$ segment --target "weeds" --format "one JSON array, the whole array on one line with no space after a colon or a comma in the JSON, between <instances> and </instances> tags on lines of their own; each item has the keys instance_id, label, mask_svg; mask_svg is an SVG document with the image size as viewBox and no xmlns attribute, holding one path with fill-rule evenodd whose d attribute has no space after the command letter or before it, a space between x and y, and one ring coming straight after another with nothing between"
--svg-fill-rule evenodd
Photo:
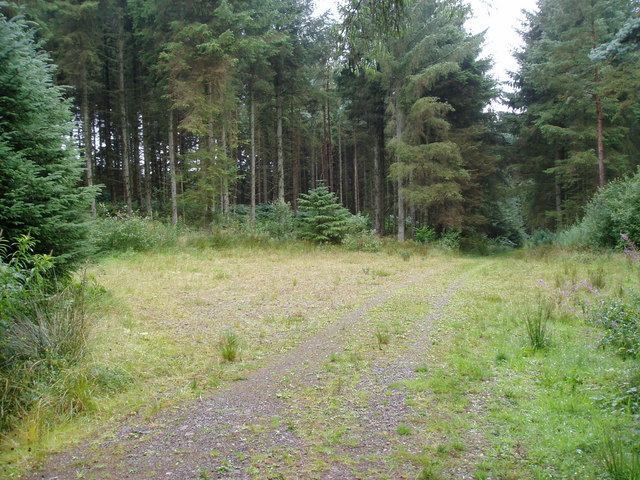
<instances>
[{"instance_id":1,"label":"weeds","mask_svg":"<svg viewBox=\"0 0 640 480\"><path fill-rule=\"evenodd\" d=\"M240 340L236 333L229 329L224 331L220 339L218 346L219 351L221 356L223 360L229 362L233 362L239 359L240 353Z\"/></svg>"},{"instance_id":2,"label":"weeds","mask_svg":"<svg viewBox=\"0 0 640 480\"><path fill-rule=\"evenodd\" d=\"M550 344L550 336L548 330L548 324L552 317L553 307L550 303L540 299L536 308L525 315L525 325L530 347L535 351L547 348Z\"/></svg>"},{"instance_id":3,"label":"weeds","mask_svg":"<svg viewBox=\"0 0 640 480\"><path fill-rule=\"evenodd\" d=\"M606 283L606 279L604 269L601 265L593 270L588 270L588 276L589 282L595 289L601 290L605 287Z\"/></svg>"},{"instance_id":4,"label":"weeds","mask_svg":"<svg viewBox=\"0 0 640 480\"><path fill-rule=\"evenodd\" d=\"M378 326L374 334L378 344L378 348L382 350L382 347L389 344L391 339L391 335L386 327L382 326Z\"/></svg>"},{"instance_id":5,"label":"weeds","mask_svg":"<svg viewBox=\"0 0 640 480\"><path fill-rule=\"evenodd\" d=\"M636 480L640 479L640 455L637 451L633 451L621 438L605 435L601 447L601 454L604 465L611 480Z\"/></svg>"}]
</instances>

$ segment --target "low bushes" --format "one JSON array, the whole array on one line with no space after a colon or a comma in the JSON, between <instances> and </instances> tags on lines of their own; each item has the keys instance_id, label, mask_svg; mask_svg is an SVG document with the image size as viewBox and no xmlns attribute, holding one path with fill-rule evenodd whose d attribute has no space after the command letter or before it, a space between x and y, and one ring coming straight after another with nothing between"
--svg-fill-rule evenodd
<instances>
[{"instance_id":1,"label":"low bushes","mask_svg":"<svg viewBox=\"0 0 640 480\"><path fill-rule=\"evenodd\" d=\"M135 216L125 216L117 215L96 219L92 224L90 231L89 240L94 253L102 253L110 251L141 251L153 248L170 246L175 244L177 239L177 230L160 222Z\"/></svg>"},{"instance_id":2,"label":"low bushes","mask_svg":"<svg viewBox=\"0 0 640 480\"><path fill-rule=\"evenodd\" d=\"M69 278L55 278L51 256L33 253L34 239L28 236L21 236L14 243L13 253L0 259L0 432L9 429L17 418L24 417L43 396L43 391L59 383L63 371L78 362L84 353L86 331L85 300L85 285L72 282ZM1 241L0 247L4 252L8 251L8 241Z\"/></svg>"}]
</instances>

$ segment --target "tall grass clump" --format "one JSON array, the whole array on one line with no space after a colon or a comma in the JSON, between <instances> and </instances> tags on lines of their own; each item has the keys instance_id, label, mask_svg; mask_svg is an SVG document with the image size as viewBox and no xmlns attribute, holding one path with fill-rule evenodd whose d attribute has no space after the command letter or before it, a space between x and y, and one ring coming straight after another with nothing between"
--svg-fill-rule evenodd
<instances>
[{"instance_id":1,"label":"tall grass clump","mask_svg":"<svg viewBox=\"0 0 640 480\"><path fill-rule=\"evenodd\" d=\"M611 480L640 480L640 454L637 450L635 451L625 442L621 438L605 435L601 448L601 456L608 475Z\"/></svg>"},{"instance_id":2,"label":"tall grass clump","mask_svg":"<svg viewBox=\"0 0 640 480\"><path fill-rule=\"evenodd\" d=\"M550 345L550 337L548 325L552 318L553 314L553 307L547 300L539 299L536 306L525 314L525 327L530 347L534 350L542 350L546 348Z\"/></svg>"},{"instance_id":3,"label":"tall grass clump","mask_svg":"<svg viewBox=\"0 0 640 480\"><path fill-rule=\"evenodd\" d=\"M231 362L238 360L240 356L241 342L239 337L233 330L225 330L222 334L218 344L218 348L221 356L224 361Z\"/></svg>"}]
</instances>

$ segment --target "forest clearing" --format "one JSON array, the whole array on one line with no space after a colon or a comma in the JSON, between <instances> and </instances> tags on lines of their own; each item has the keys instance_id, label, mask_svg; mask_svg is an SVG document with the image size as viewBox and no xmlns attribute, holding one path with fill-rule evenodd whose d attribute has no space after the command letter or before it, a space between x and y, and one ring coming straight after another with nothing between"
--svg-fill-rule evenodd
<instances>
[{"instance_id":1,"label":"forest clearing","mask_svg":"<svg viewBox=\"0 0 640 480\"><path fill-rule=\"evenodd\" d=\"M39 458L42 466L24 478L127 478L228 479L465 478L603 478L602 444L609 435L616 442L630 442L635 434L638 397L630 398L628 413L619 401L638 366L602 346L602 330L573 309L620 289L638 285L638 268L616 253L604 256L542 249L496 257L464 256L432 250L400 250L376 253L346 252L338 248L292 245L287 248L181 248L111 257L90 268L88 275L105 287L99 297L101 319L91 324L88 356L68 374L95 378L86 384L87 409L73 421L46 432L35 411L18 433L17 445L30 445L28 435L43 435L37 453L18 450L2 456L18 463L2 467L8 479L21 469L21 460ZM548 344L534 348L527 333L527 319L549 309L544 322ZM231 331L237 340L235 358L223 349ZM62 452L52 457L42 455L49 450ZM99 386L112 380L111 390Z\"/></svg>"},{"instance_id":2,"label":"forest clearing","mask_svg":"<svg viewBox=\"0 0 640 480\"><path fill-rule=\"evenodd\" d=\"M528 0L519 17L510 0L282 0L0 0L0 478L30 480L112 479L489 480L545 479L640 480L640 4L638 0ZM490 52L496 32L502 47L511 47L512 65L506 77L494 76L499 59Z\"/></svg>"}]
</instances>

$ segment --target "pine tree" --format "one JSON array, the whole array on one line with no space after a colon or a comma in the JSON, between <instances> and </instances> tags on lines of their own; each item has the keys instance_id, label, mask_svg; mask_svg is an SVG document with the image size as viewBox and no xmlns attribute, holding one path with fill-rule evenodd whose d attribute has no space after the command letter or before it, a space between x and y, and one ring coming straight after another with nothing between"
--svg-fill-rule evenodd
<instances>
[{"instance_id":1,"label":"pine tree","mask_svg":"<svg viewBox=\"0 0 640 480\"><path fill-rule=\"evenodd\" d=\"M311 190L306 194L301 194L298 204L298 209L301 215L301 220L302 226L301 237L319 243L340 243L348 230L347 221L351 214L340 203L336 195L325 186L321 186Z\"/></svg>"},{"instance_id":2,"label":"pine tree","mask_svg":"<svg viewBox=\"0 0 640 480\"><path fill-rule=\"evenodd\" d=\"M69 107L62 99L62 89L53 85L52 80L54 70L49 58L33 40L34 32L22 20L10 21L0 14L0 118L0 228L5 238L12 239L29 232L37 241L36 252L52 253L60 266L78 258L86 232L84 222L95 193L94 189L78 186L82 177L82 163L69 139L72 128Z\"/></svg>"}]
</instances>

